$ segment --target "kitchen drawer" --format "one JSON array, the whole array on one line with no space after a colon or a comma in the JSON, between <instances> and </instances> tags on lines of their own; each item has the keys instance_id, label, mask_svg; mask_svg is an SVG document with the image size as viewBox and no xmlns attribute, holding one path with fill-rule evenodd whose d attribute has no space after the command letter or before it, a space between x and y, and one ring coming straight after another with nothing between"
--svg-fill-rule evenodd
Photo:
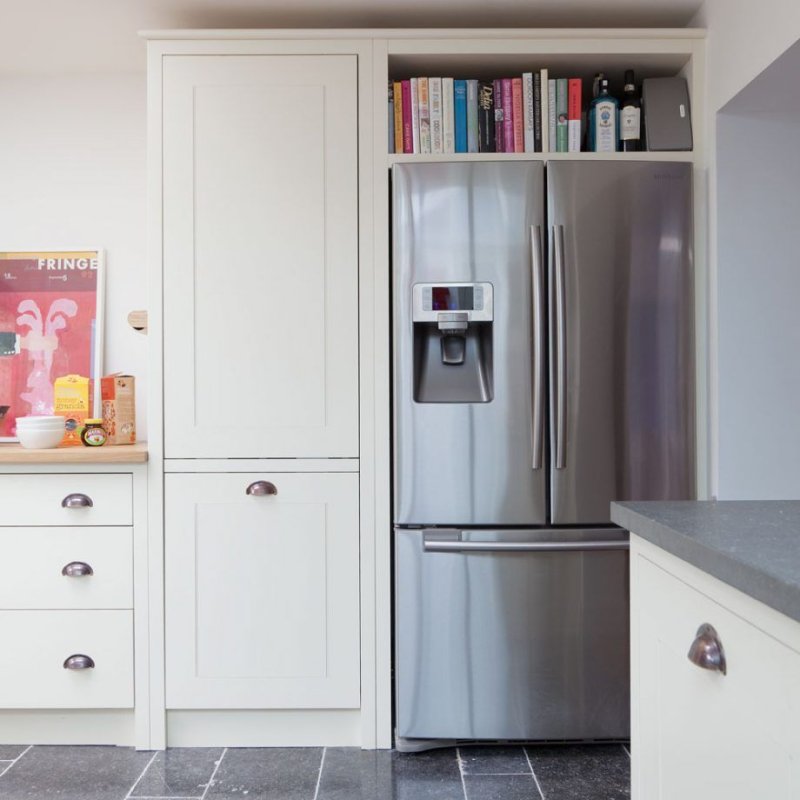
<instances>
[{"instance_id":1,"label":"kitchen drawer","mask_svg":"<svg viewBox=\"0 0 800 800\"><path fill-rule=\"evenodd\" d=\"M115 525L132 525L132 476L128 474L65 474L16 474L0 475L0 526ZM77 497L76 502L87 502L86 506L64 507L62 504L69 495L84 495L86 499Z\"/></svg>"},{"instance_id":2,"label":"kitchen drawer","mask_svg":"<svg viewBox=\"0 0 800 800\"><path fill-rule=\"evenodd\" d=\"M638 646L633 654L634 692L633 786L636 800L700 800L709 797L743 800L759 797L786 800L800 796L800 770L797 765L800 751L800 655L747 620L639 554L634 561L633 625L637 628ZM686 657L701 624L712 625L725 652L727 674L698 667Z\"/></svg>"},{"instance_id":3,"label":"kitchen drawer","mask_svg":"<svg viewBox=\"0 0 800 800\"><path fill-rule=\"evenodd\" d=\"M0 611L0 708L129 708L133 706L133 615L131 611ZM65 660L72 655L88 655L95 664L94 668L71 670L63 667Z\"/></svg>"},{"instance_id":4,"label":"kitchen drawer","mask_svg":"<svg viewBox=\"0 0 800 800\"><path fill-rule=\"evenodd\" d=\"M128 527L49 527L34 528L0 527L0 560L6 566L0 585L0 609L131 609L133 597L132 576L132 529ZM68 564L72 566L67 575L61 573ZM81 574L87 567L91 568L91 574Z\"/></svg>"}]
</instances>

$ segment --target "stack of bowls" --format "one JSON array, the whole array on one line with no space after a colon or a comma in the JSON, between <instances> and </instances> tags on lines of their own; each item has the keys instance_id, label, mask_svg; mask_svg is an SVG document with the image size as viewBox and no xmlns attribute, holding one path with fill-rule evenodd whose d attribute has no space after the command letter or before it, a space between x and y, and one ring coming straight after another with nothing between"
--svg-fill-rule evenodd
<instances>
[{"instance_id":1,"label":"stack of bowls","mask_svg":"<svg viewBox=\"0 0 800 800\"><path fill-rule=\"evenodd\" d=\"M15 421L17 437L22 447L30 449L45 449L57 447L62 441L65 430L65 418L61 416L29 416L25 417L17 417Z\"/></svg>"}]
</instances>

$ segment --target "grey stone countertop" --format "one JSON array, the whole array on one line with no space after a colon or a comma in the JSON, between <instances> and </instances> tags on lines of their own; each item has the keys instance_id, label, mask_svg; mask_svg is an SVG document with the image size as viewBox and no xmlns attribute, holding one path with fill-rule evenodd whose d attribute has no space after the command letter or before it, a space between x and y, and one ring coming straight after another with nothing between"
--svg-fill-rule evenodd
<instances>
[{"instance_id":1,"label":"grey stone countertop","mask_svg":"<svg viewBox=\"0 0 800 800\"><path fill-rule=\"evenodd\" d=\"M800 622L800 501L677 501L673 502L614 502L611 507L611 519L622 527L795 620Z\"/></svg>"}]
</instances>

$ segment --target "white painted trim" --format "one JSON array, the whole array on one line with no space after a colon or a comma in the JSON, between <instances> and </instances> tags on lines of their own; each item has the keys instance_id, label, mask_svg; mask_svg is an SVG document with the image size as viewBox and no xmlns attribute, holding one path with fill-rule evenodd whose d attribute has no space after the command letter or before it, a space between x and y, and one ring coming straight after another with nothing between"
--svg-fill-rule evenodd
<instances>
[{"instance_id":1,"label":"white painted trim","mask_svg":"<svg viewBox=\"0 0 800 800\"><path fill-rule=\"evenodd\" d=\"M322 472L326 473L337 472L359 472L359 459L165 459L164 464L164 473L241 472Z\"/></svg>"},{"instance_id":2,"label":"white painted trim","mask_svg":"<svg viewBox=\"0 0 800 800\"><path fill-rule=\"evenodd\" d=\"M374 607L376 726L375 747L390 748L393 742L392 729L392 620L391 537L391 396L390 392L391 362L390 341L391 319L390 288L389 189L387 155L388 129L386 106L388 79L388 51L386 39L379 39L373 43L373 79L376 112L372 130L374 161L373 215L375 222L373 234L373 301L375 312L375 324L373 332L374 372L374 443L375 473L372 485L374 493L375 533L374 580L375 590Z\"/></svg>"},{"instance_id":3,"label":"white painted trim","mask_svg":"<svg viewBox=\"0 0 800 800\"><path fill-rule=\"evenodd\" d=\"M135 744L134 710L27 710L0 710L0 741L6 744L63 745L104 745L131 746Z\"/></svg>"},{"instance_id":4,"label":"white painted trim","mask_svg":"<svg viewBox=\"0 0 800 800\"><path fill-rule=\"evenodd\" d=\"M631 162L639 161L652 162L694 162L696 158L694 152L651 152L625 153L621 152L607 153L583 152L559 153L464 153L440 154L386 154L386 167L388 168L397 163L429 163L465 161L469 162L494 161L504 162L511 161L539 162L558 161L608 161Z\"/></svg>"},{"instance_id":5,"label":"white painted trim","mask_svg":"<svg viewBox=\"0 0 800 800\"><path fill-rule=\"evenodd\" d=\"M162 114L161 53L156 47L148 45L147 95L148 99L147 140L147 198L148 330L149 371L148 390L148 421L150 432L148 473L148 549L150 696L149 701L151 705L149 747L160 749L166 746L164 629L163 498L163 344L162 340L163 320L162 282L163 278L162 235L162 145L161 138Z\"/></svg>"},{"instance_id":6,"label":"white painted trim","mask_svg":"<svg viewBox=\"0 0 800 800\"><path fill-rule=\"evenodd\" d=\"M377 314L373 299L373 288L375 279L373 241L375 222L372 197L374 187L373 170L373 141L371 137L375 114L372 63L373 42L360 42L358 70L359 116L358 125L359 145L359 439L360 473L359 482L360 570L360 637L361 709L361 746L370 749L376 747L376 639L375 616L375 542L378 530L374 502L375 470L375 389L376 385L374 335Z\"/></svg>"},{"instance_id":7,"label":"white painted trim","mask_svg":"<svg viewBox=\"0 0 800 800\"><path fill-rule=\"evenodd\" d=\"M587 28L529 28L441 29L437 28L343 29L249 29L157 29L140 31L138 36L150 40L228 40L337 39L341 38L358 39L393 39L402 38L425 39L496 39L503 40L511 38L559 39L640 39L655 40L706 39L706 30L702 28L641 28L619 29Z\"/></svg>"},{"instance_id":8,"label":"white painted trim","mask_svg":"<svg viewBox=\"0 0 800 800\"><path fill-rule=\"evenodd\" d=\"M219 710L213 711L173 710L167 711L167 742L169 747L295 747L360 746L361 713L357 710L307 710L303 711L281 710Z\"/></svg>"}]
</instances>

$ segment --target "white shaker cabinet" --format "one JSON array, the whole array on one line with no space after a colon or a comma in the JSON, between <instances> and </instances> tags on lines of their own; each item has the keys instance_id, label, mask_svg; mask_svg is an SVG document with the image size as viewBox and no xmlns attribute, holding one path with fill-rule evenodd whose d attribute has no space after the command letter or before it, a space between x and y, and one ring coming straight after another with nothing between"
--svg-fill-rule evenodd
<instances>
[{"instance_id":1,"label":"white shaker cabinet","mask_svg":"<svg viewBox=\"0 0 800 800\"><path fill-rule=\"evenodd\" d=\"M357 59L355 55L166 55L162 63L164 331L164 453L167 458L313 458L358 457L358 162Z\"/></svg>"},{"instance_id":2,"label":"white shaker cabinet","mask_svg":"<svg viewBox=\"0 0 800 800\"><path fill-rule=\"evenodd\" d=\"M709 798L791 800L800 797L800 629L799 624L633 535L631 539L632 685L632 800L705 800ZM689 661L688 652L704 623L713 629L702 632L721 643L725 660L725 675L708 659L703 667Z\"/></svg>"},{"instance_id":3,"label":"white shaker cabinet","mask_svg":"<svg viewBox=\"0 0 800 800\"><path fill-rule=\"evenodd\" d=\"M166 475L166 579L167 707L180 709L357 708L359 704L359 660L358 473L210 473Z\"/></svg>"}]
</instances>

